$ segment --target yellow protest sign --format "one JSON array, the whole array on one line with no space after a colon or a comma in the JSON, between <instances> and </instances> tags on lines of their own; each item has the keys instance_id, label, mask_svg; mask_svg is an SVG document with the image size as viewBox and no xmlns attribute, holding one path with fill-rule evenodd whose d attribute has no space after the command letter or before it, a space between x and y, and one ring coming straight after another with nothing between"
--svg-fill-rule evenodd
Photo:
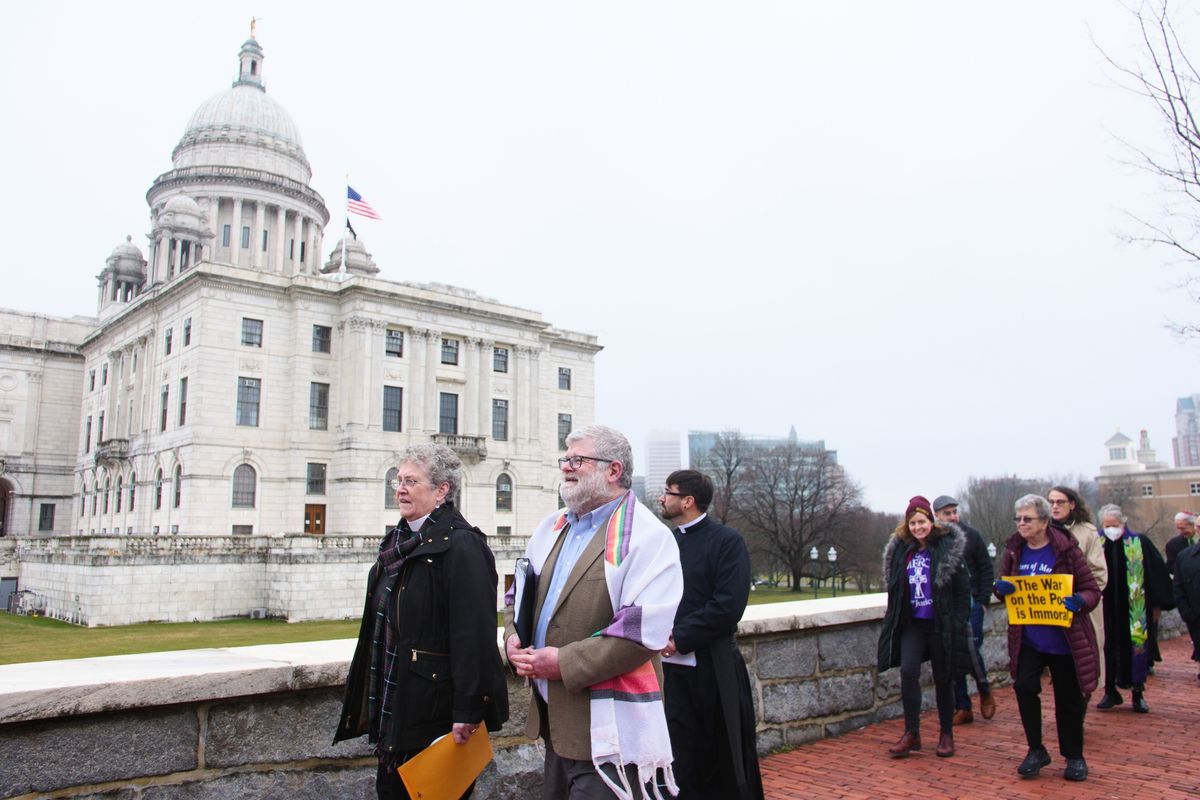
<instances>
[{"instance_id":1,"label":"yellow protest sign","mask_svg":"<svg viewBox=\"0 0 1200 800\"><path fill-rule=\"evenodd\" d=\"M1063 604L1063 600L1071 595L1073 590L1073 576L1069 574L1050 574L1035 576L1012 576L1003 578L1017 586L1016 591L1005 598L1010 626L1031 624L1069 627L1074 615Z\"/></svg>"}]
</instances>

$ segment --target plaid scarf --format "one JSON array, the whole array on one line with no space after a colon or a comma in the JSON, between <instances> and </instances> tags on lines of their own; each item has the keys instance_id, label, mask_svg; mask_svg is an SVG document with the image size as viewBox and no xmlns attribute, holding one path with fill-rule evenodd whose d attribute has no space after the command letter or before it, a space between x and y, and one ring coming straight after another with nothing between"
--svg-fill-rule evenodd
<instances>
[{"instance_id":1,"label":"plaid scarf","mask_svg":"<svg viewBox=\"0 0 1200 800\"><path fill-rule=\"evenodd\" d=\"M1147 650L1148 628L1145 596L1144 573L1144 557L1140 537L1128 534L1122 543L1127 567L1127 580L1130 636L1132 649L1131 666L1131 680L1136 685L1144 684L1148 671L1148 655Z\"/></svg>"},{"instance_id":2,"label":"plaid scarf","mask_svg":"<svg viewBox=\"0 0 1200 800\"><path fill-rule=\"evenodd\" d=\"M399 574L406 558L421 541L420 535L412 531L404 519L400 524L387 533L380 544L376 585L378 601L371 643L370 678L368 694L369 728L369 742L378 742L384 732L389 729L391 718L390 698L396 687L398 650L395 626L387 624L389 602Z\"/></svg>"}]
</instances>

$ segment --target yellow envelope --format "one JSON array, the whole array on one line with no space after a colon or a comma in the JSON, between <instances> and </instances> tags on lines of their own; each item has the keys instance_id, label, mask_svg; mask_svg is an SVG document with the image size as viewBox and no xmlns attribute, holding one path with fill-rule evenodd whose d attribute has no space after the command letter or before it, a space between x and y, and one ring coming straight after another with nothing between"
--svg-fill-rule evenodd
<instances>
[{"instance_id":1,"label":"yellow envelope","mask_svg":"<svg viewBox=\"0 0 1200 800\"><path fill-rule=\"evenodd\" d=\"M463 745L456 744L451 734L446 734L435 741L413 758L398 767L398 772L410 795L415 800L458 800L493 758L493 752L486 728L483 724Z\"/></svg>"}]
</instances>

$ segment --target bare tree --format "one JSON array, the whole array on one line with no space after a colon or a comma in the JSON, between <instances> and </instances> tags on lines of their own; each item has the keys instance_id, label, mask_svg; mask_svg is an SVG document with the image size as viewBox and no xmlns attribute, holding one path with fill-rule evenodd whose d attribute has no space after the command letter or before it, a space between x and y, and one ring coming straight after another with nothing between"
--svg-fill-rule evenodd
<instances>
[{"instance_id":1,"label":"bare tree","mask_svg":"<svg viewBox=\"0 0 1200 800\"><path fill-rule=\"evenodd\" d=\"M980 532L985 542L995 544L999 550L1003 544L1016 529L1013 521L1015 501L1025 494L1044 494L1050 485L1043 479L1027 479L1013 475L996 477L969 477L966 486L959 491L964 520Z\"/></svg>"},{"instance_id":2,"label":"bare tree","mask_svg":"<svg viewBox=\"0 0 1200 800\"><path fill-rule=\"evenodd\" d=\"M863 592L871 592L878 586L882 591L882 553L890 536L901 520L901 515L875 511L860 507L848 516L849 529L841 534L835 542L841 552L838 559L839 573L846 579L852 580Z\"/></svg>"},{"instance_id":3,"label":"bare tree","mask_svg":"<svg viewBox=\"0 0 1200 800\"><path fill-rule=\"evenodd\" d=\"M1145 231L1143 235L1126 237L1131 240L1163 245L1188 261L1200 261L1200 228L1197 224L1197 205L1200 201L1200 124L1192 101L1200 87L1200 74L1187 53L1173 23L1168 0L1153 0L1128 7L1137 24L1141 42L1141 58L1134 64L1121 63L1105 53L1108 63L1118 72L1120 81L1127 89L1147 99L1162 124L1166 138L1166 152L1158 153L1125 141L1138 165L1160 180L1167 193L1161 222L1135 218ZM1190 335L1200 334L1200 325L1185 324L1175 326L1179 332ZM1195 297L1195 278L1188 282Z\"/></svg>"},{"instance_id":4,"label":"bare tree","mask_svg":"<svg viewBox=\"0 0 1200 800\"><path fill-rule=\"evenodd\" d=\"M735 496L736 517L759 535L763 546L770 555L787 565L791 575L791 587L795 592L801 588L802 574L806 565L811 563L809 552L814 545L820 549L836 540L860 505L861 490L836 462L835 454L823 449L807 449L794 442L768 449L756 450L745 465L748 469Z\"/></svg>"},{"instance_id":5,"label":"bare tree","mask_svg":"<svg viewBox=\"0 0 1200 800\"><path fill-rule=\"evenodd\" d=\"M735 505L735 498L744 480L746 464L749 458L749 447L738 430L720 432L712 449L704 455L701 465L695 467L708 475L714 484L714 497L709 512L716 519L725 524L731 524Z\"/></svg>"}]
</instances>

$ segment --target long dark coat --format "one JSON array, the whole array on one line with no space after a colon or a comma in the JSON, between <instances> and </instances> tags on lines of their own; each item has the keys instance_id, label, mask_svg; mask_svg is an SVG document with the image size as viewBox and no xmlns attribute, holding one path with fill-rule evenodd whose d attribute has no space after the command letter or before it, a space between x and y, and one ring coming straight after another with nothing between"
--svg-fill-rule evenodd
<instances>
[{"instance_id":1,"label":"long dark coat","mask_svg":"<svg viewBox=\"0 0 1200 800\"><path fill-rule=\"evenodd\" d=\"M695 653L696 667L665 667L664 700L674 751L688 764L715 750L718 762L714 770L719 779L709 786L695 786L694 776L678 776L682 788L686 786L698 797L726 800L761 800L763 792L755 738L756 721L748 674L734 634L747 604L751 579L750 557L744 539L739 532L706 517L681 533L676 531L685 588L676 613L672 634L678 653ZM723 723L723 730L715 730L718 717ZM719 738L714 747L706 746Z\"/></svg>"},{"instance_id":2,"label":"long dark coat","mask_svg":"<svg viewBox=\"0 0 1200 800\"><path fill-rule=\"evenodd\" d=\"M1082 694L1087 697L1095 690L1099 679L1099 654L1097 649L1095 631L1087 614L1100 602L1101 593L1087 561L1074 536L1051 525L1047 532L1055 554L1054 573L1073 575L1073 592L1083 597L1084 609L1074 614L1071 624L1065 631ZM1018 575L1018 568L1025 541L1019 533L1014 533L1006 543L1000 573L1001 577ZM1023 635L1022 625L1008 625L1008 647L1010 659L1010 673L1015 681Z\"/></svg>"},{"instance_id":3,"label":"long dark coat","mask_svg":"<svg viewBox=\"0 0 1200 800\"><path fill-rule=\"evenodd\" d=\"M940 639L945 660L933 659L934 679L939 682L980 671L973 663L973 649L969 644L970 578L964 562L966 536L958 525L938 523L927 544L931 560L931 590L933 595L934 629ZM907 575L908 560L918 548L916 541L906 542L893 535L885 548L883 556L883 571L888 601L879 641L877 659L879 672L900 666L900 629L911 622L911 608Z\"/></svg>"},{"instance_id":4,"label":"long dark coat","mask_svg":"<svg viewBox=\"0 0 1200 800\"><path fill-rule=\"evenodd\" d=\"M391 695L391 726L378 734L381 757L422 749L437 737L450 732L453 723L486 723L488 731L498 730L508 718L507 684L497 645L496 604L497 576L493 556L481 531L471 526L448 501L436 510L421 531L422 542L407 557L396 580L388 611L388 623L393 626L399 650L397 688ZM349 670L343 707L334 742L369 733L368 698L380 564L376 562L368 577L366 598L356 651Z\"/></svg>"},{"instance_id":5,"label":"long dark coat","mask_svg":"<svg viewBox=\"0 0 1200 800\"><path fill-rule=\"evenodd\" d=\"M1185 548L1177 554L1173 581L1174 599L1182 619L1187 625L1193 644L1192 660L1200 661L1200 544Z\"/></svg>"},{"instance_id":6,"label":"long dark coat","mask_svg":"<svg viewBox=\"0 0 1200 800\"><path fill-rule=\"evenodd\" d=\"M1104 538L1104 549L1108 570L1108 582L1103 592L1104 602L1103 608L1105 628L1105 659L1106 681L1128 688L1132 682L1132 646L1129 615L1128 565L1124 550L1124 539L1131 536L1140 537L1143 554L1144 588L1148 627L1153 608L1170 609L1174 607L1170 577L1163 558L1149 538L1126 528L1123 537L1115 542ZM1147 654L1153 661L1153 649Z\"/></svg>"}]
</instances>

